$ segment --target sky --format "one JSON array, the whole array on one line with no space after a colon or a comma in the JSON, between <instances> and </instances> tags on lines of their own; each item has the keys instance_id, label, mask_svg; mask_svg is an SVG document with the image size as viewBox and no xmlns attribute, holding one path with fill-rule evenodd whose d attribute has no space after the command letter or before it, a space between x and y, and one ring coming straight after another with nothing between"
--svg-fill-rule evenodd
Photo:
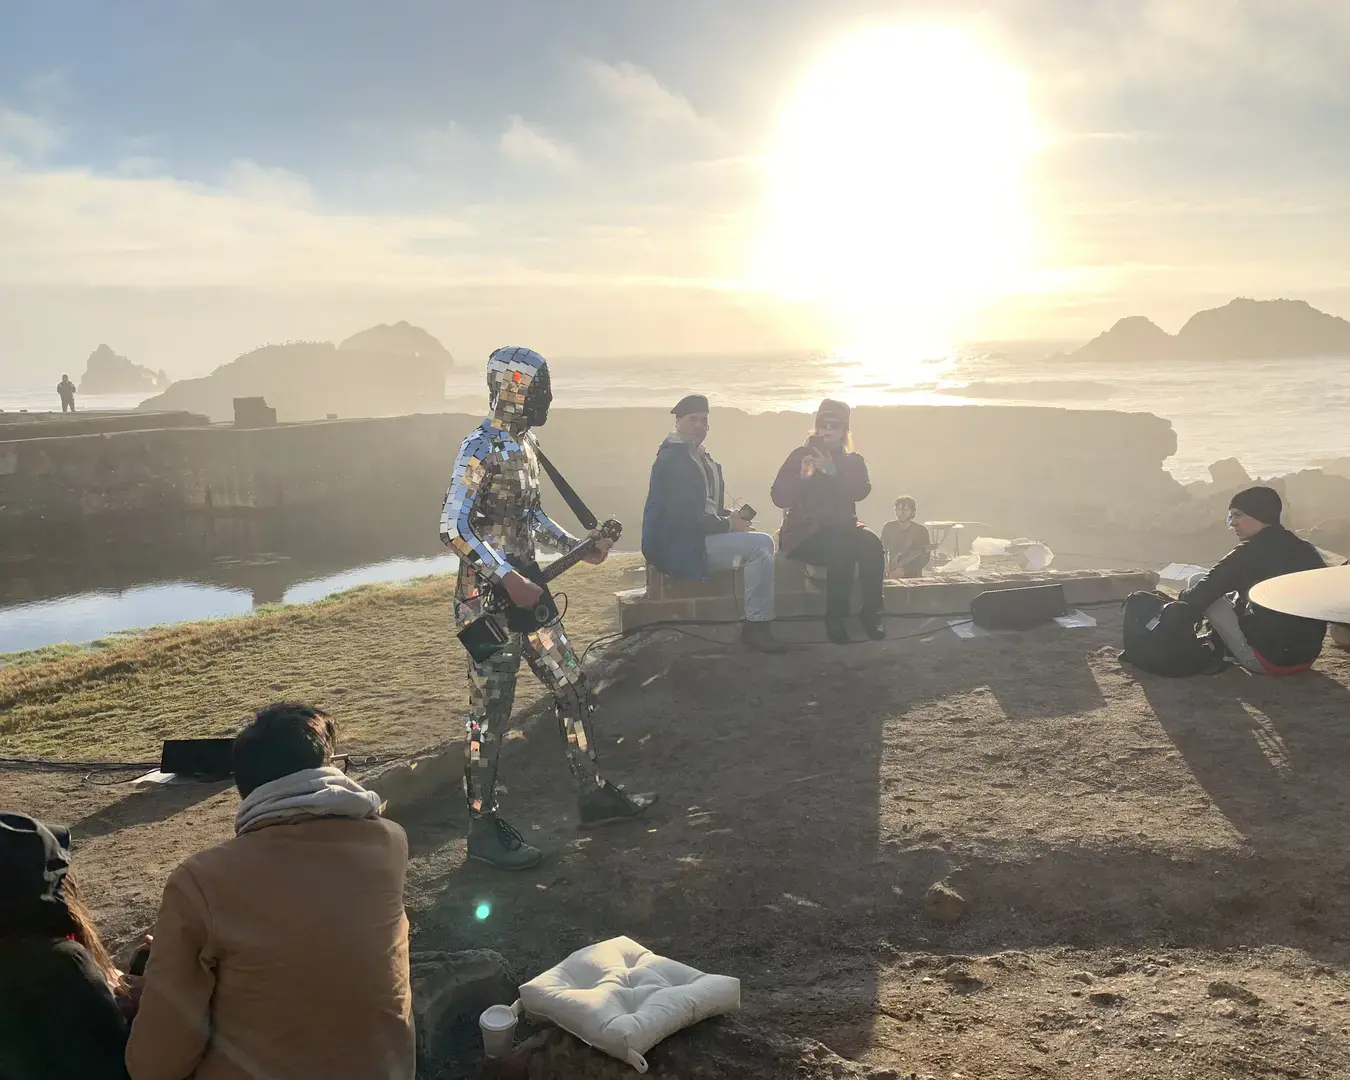
<instances>
[{"instance_id":1,"label":"sky","mask_svg":"<svg viewBox=\"0 0 1350 1080\"><path fill-rule=\"evenodd\" d=\"M1145 314L1173 332L1194 311L1238 296L1297 297L1349 318L1350 311L1350 18L1345 0L1003 0L981 4L852 0L501 0L467 3L450 0L8 0L0 6L0 383L24 383L79 366L98 343L178 377L202 374L256 345L294 339L338 340L371 324L407 319L434 332L457 357L469 358L511 341L555 355L647 355L852 346L913 351L956 340L1088 338L1124 315Z\"/></svg>"}]
</instances>

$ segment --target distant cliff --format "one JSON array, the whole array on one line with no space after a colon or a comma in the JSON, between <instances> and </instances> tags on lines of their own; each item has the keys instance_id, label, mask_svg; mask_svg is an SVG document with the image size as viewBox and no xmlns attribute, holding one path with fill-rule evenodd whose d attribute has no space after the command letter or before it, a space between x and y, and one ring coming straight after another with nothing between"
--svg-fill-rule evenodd
<instances>
[{"instance_id":1,"label":"distant cliff","mask_svg":"<svg viewBox=\"0 0 1350 1080\"><path fill-rule=\"evenodd\" d=\"M411 357L439 359L447 372L453 367L454 361L448 350L430 333L405 321L394 324L381 324L358 333L341 342L337 348L346 351L360 351L386 353Z\"/></svg>"},{"instance_id":2,"label":"distant cliff","mask_svg":"<svg viewBox=\"0 0 1350 1080\"><path fill-rule=\"evenodd\" d=\"M140 404L143 409L191 411L208 415L213 422L233 419L233 398L264 396L283 422L322 419L331 413L344 418L392 415L444 408L445 351L427 356L346 347L351 339L340 349L330 342L303 342L264 346L219 367L209 376L175 382L165 392Z\"/></svg>"},{"instance_id":3,"label":"distant cliff","mask_svg":"<svg viewBox=\"0 0 1350 1080\"><path fill-rule=\"evenodd\" d=\"M1237 298L1223 307L1201 311L1191 317L1176 335L1170 335L1142 315L1122 318L1110 329L1069 355L1074 358L1093 361L1180 360L1266 360L1331 356L1350 358L1350 322L1317 310L1304 301L1281 299L1265 301Z\"/></svg>"},{"instance_id":4,"label":"distant cliff","mask_svg":"<svg viewBox=\"0 0 1350 1080\"><path fill-rule=\"evenodd\" d=\"M100 344L90 355L86 363L86 369L78 384L78 393L103 394L144 392L150 393L167 387L171 381L163 371L156 372L146 367L131 362L127 357L116 354L107 344Z\"/></svg>"}]
</instances>

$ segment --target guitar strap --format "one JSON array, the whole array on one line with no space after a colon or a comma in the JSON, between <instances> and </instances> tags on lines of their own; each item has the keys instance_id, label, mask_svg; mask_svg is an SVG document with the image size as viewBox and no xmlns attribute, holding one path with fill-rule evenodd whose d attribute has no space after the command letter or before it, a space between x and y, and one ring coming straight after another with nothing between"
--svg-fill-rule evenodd
<instances>
[{"instance_id":1,"label":"guitar strap","mask_svg":"<svg viewBox=\"0 0 1350 1080\"><path fill-rule=\"evenodd\" d=\"M539 446L537 440L532 440L539 461L562 497L584 528L588 530L594 529L600 522L560 472L551 462Z\"/></svg>"}]
</instances>

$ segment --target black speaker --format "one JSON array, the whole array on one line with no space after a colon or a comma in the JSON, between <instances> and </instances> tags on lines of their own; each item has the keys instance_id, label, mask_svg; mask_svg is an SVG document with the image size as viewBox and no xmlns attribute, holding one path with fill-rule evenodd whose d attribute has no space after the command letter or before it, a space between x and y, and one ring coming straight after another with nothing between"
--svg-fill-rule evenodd
<instances>
[{"instance_id":1,"label":"black speaker","mask_svg":"<svg viewBox=\"0 0 1350 1080\"><path fill-rule=\"evenodd\" d=\"M234 740L230 738L169 739L163 742L159 771L206 780L222 780L232 776L232 753Z\"/></svg>"},{"instance_id":2,"label":"black speaker","mask_svg":"<svg viewBox=\"0 0 1350 1080\"><path fill-rule=\"evenodd\" d=\"M1052 584L1002 590L985 591L972 600L970 608L973 622L983 628L993 630L1023 630L1035 627L1068 613L1062 584Z\"/></svg>"}]
</instances>

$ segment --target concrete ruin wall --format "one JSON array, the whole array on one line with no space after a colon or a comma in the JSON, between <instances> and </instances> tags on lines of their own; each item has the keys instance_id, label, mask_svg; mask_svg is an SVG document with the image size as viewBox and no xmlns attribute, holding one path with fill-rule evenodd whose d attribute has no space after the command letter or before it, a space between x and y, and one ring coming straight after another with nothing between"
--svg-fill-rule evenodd
<instances>
[{"instance_id":1,"label":"concrete ruin wall","mask_svg":"<svg viewBox=\"0 0 1350 1080\"><path fill-rule=\"evenodd\" d=\"M446 483L461 439L481 418L462 414L426 414L392 418L321 422L248 430L219 426L0 441L0 519L10 531L61 529L79 523L110 530L138 530L155 514L313 512L334 523L381 514L419 515L433 536ZM876 527L889 517L892 497L905 491L920 499L922 517L993 521L1012 534L1043 534L1053 525L1090 527L1122 503L1165 507L1187 497L1162 466L1176 448L1170 423L1149 415L1038 408L882 407L855 410L854 437L871 470L875 494L860 507L860 515ZM627 527L624 546L636 548L650 464L673 419L659 409L555 410L540 441L599 516L617 516ZM798 412L752 415L724 409L714 411L709 447L724 465L729 493L758 507L760 528L775 530L780 517L769 501L769 486L785 455L802 440L811 418ZM574 522L551 489L544 502L563 522Z\"/></svg>"}]
</instances>

